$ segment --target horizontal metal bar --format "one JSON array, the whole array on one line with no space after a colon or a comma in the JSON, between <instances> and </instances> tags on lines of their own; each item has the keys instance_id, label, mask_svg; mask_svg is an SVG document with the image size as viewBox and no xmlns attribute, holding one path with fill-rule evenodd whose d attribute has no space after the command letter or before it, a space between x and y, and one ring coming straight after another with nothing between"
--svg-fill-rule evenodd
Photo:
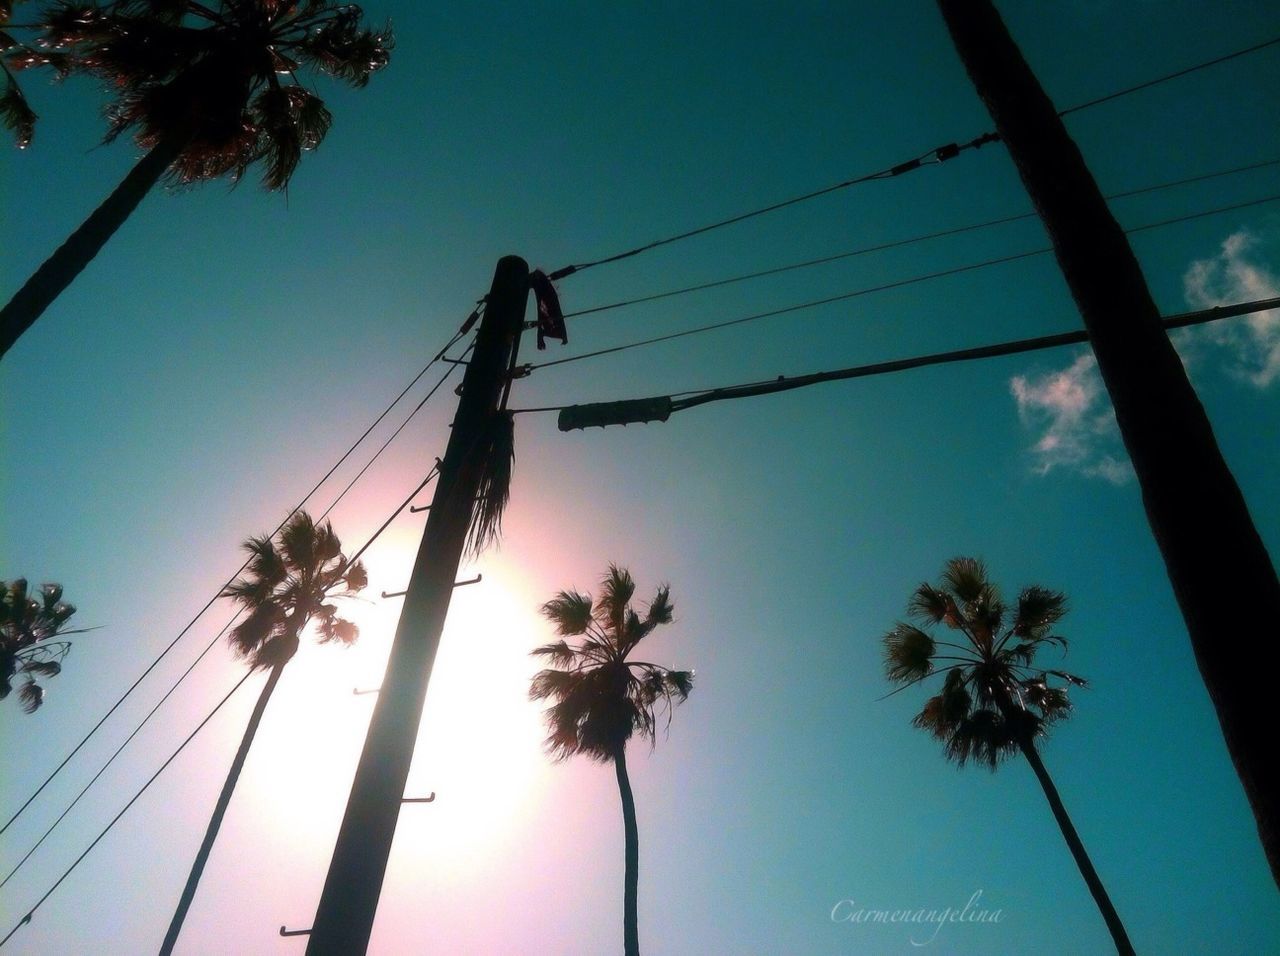
<instances>
[{"instance_id":1,"label":"horizontal metal bar","mask_svg":"<svg viewBox=\"0 0 1280 956\"><path fill-rule=\"evenodd\" d=\"M393 592L381 591L381 598L386 599L397 597L401 597L407 594L407 591Z\"/></svg>"},{"instance_id":2,"label":"horizontal metal bar","mask_svg":"<svg viewBox=\"0 0 1280 956\"><path fill-rule=\"evenodd\" d=\"M459 587L478 583L482 581L482 574L477 574L475 578L462 581L457 581L454 583L454 587Z\"/></svg>"},{"instance_id":3,"label":"horizontal metal bar","mask_svg":"<svg viewBox=\"0 0 1280 956\"><path fill-rule=\"evenodd\" d=\"M414 798L402 798L402 803L431 803L436 799L436 795L433 790L428 797Z\"/></svg>"},{"instance_id":4,"label":"horizontal metal bar","mask_svg":"<svg viewBox=\"0 0 1280 956\"><path fill-rule=\"evenodd\" d=\"M283 937L311 935L312 929L294 930L288 930L285 925L281 925L279 931L279 935Z\"/></svg>"}]
</instances>

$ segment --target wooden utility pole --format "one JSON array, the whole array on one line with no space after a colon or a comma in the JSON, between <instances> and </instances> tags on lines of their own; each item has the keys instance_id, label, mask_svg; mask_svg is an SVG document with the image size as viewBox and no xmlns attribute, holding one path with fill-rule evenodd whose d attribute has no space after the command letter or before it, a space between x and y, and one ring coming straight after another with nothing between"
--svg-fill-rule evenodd
<instances>
[{"instance_id":1,"label":"wooden utility pole","mask_svg":"<svg viewBox=\"0 0 1280 956\"><path fill-rule=\"evenodd\" d=\"M1264 729L1274 727L1274 677L1278 656L1274 625L1280 614L1280 581L1236 483L1219 450L1210 423L1164 330L1137 260L1054 107L1023 58L990 0L937 0L960 56L1010 153L1053 242L1058 261L1081 314L1141 489L1145 509L1188 629L1192 646L1229 750L1251 806L1274 878L1280 883L1280 790L1274 782L1274 744Z\"/></svg>"},{"instance_id":2,"label":"wooden utility pole","mask_svg":"<svg viewBox=\"0 0 1280 956\"><path fill-rule=\"evenodd\" d=\"M403 609L310 936L307 956L353 956L366 951L402 802L428 684L486 465L485 438L494 426L512 354L522 327L529 287L528 265L518 257L508 256L499 261L471 359L467 367L451 435L439 473L425 531L405 597Z\"/></svg>"}]
</instances>

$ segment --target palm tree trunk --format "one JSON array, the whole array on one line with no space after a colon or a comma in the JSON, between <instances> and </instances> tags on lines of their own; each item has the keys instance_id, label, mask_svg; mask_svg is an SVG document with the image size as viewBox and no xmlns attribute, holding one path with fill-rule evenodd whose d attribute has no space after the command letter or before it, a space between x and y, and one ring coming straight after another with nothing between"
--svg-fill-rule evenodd
<instances>
[{"instance_id":1,"label":"palm tree trunk","mask_svg":"<svg viewBox=\"0 0 1280 956\"><path fill-rule=\"evenodd\" d=\"M214 810L203 841L201 845L160 951L161 956L168 956L172 953L230 801L267 704L283 672L284 662L273 667L254 708Z\"/></svg>"},{"instance_id":2,"label":"palm tree trunk","mask_svg":"<svg viewBox=\"0 0 1280 956\"><path fill-rule=\"evenodd\" d=\"M1043 790L1075 861L1110 931L1120 956L1134 956L1135 951L1128 937L1125 929L1069 817L1058 792L1041 760L1033 742L1024 739L1019 741L1020 749L1030 764Z\"/></svg>"},{"instance_id":3,"label":"palm tree trunk","mask_svg":"<svg viewBox=\"0 0 1280 956\"><path fill-rule=\"evenodd\" d=\"M625 761L625 744L617 747L614 756L615 770L621 798L624 823L625 847L624 896L624 956L639 956L638 929L638 831L633 793L630 784Z\"/></svg>"},{"instance_id":4,"label":"palm tree trunk","mask_svg":"<svg viewBox=\"0 0 1280 956\"><path fill-rule=\"evenodd\" d=\"M1231 756L1251 806L1274 880L1280 885L1280 789L1274 783L1272 746L1257 728L1272 726L1272 681L1278 650L1258 624L1280 617L1280 581L1240 491L1219 450L1210 423L1164 330L1137 260L1057 114L989 0L937 0L961 59L1008 149L1054 243L1058 261L1080 311L1141 489L1146 513L1186 623L1192 646ZM1241 667L1242 638L1250 664Z\"/></svg>"},{"instance_id":5,"label":"palm tree trunk","mask_svg":"<svg viewBox=\"0 0 1280 956\"><path fill-rule=\"evenodd\" d=\"M182 134L164 138L140 160L112 193L33 274L0 312L0 358L4 355L45 310L73 281L132 212L182 151L188 140L188 134Z\"/></svg>"}]
</instances>

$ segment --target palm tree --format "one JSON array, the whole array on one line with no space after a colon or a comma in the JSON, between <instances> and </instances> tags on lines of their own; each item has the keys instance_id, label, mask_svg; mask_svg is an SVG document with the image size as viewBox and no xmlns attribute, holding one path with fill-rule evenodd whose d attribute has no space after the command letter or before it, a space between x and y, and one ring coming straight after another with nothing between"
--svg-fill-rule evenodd
<instances>
[{"instance_id":1,"label":"palm tree","mask_svg":"<svg viewBox=\"0 0 1280 956\"><path fill-rule=\"evenodd\" d=\"M957 50L1051 237L1062 272L1080 311L1142 492L1144 506L1228 750L1250 804L1274 880L1280 886L1280 788L1275 785L1273 745L1257 729L1270 724L1274 643L1261 636L1251 644L1261 656L1259 666L1241 667L1238 635L1256 635L1258 622L1280 610L1280 579L1241 492L1222 455L1209 420L1164 327L1139 264L1075 144L990 0L937 0Z\"/></svg>"},{"instance_id":2,"label":"palm tree","mask_svg":"<svg viewBox=\"0 0 1280 956\"><path fill-rule=\"evenodd\" d=\"M57 52L37 49L18 40L13 31L22 28L11 23L14 4L22 0L0 0L0 69L3 73L4 88L0 95L0 123L14 135L15 143L19 149L25 149L32 140L37 117L13 74L36 65L52 65L65 67L65 60Z\"/></svg>"},{"instance_id":3,"label":"palm tree","mask_svg":"<svg viewBox=\"0 0 1280 956\"><path fill-rule=\"evenodd\" d=\"M637 910L638 874L638 836L634 800L625 762L625 744L636 733L654 743L658 720L655 709L664 704L668 726L674 704L685 701L692 686L693 672L671 670L651 663L626 659L636 646L658 626L673 621L668 586L660 586L643 619L629 607L636 585L629 572L611 564L603 580L599 600L573 591L563 591L542 606L542 613L554 624L562 639L532 651L553 665L533 676L530 699L553 701L546 713L549 734L546 747L559 760L581 753L596 761L613 762L621 797L625 838L624 916L624 951L629 956L639 954ZM578 646L570 646L562 637L583 637Z\"/></svg>"},{"instance_id":4,"label":"palm tree","mask_svg":"<svg viewBox=\"0 0 1280 956\"><path fill-rule=\"evenodd\" d=\"M339 642L348 646L359 637L356 624L338 616L336 606L327 602L329 597L350 597L367 585L367 574L361 561L349 562L342 553L340 542L330 523L318 527L305 511L296 513L281 529L276 544L268 536L251 538L243 545L249 554L245 577L229 585L221 594L242 604L248 615L229 634L233 649L255 669L269 669L269 677L260 694L214 810L212 817L160 952L171 954L245 761L268 702L285 667L299 649L301 635L314 618L320 643Z\"/></svg>"},{"instance_id":5,"label":"palm tree","mask_svg":"<svg viewBox=\"0 0 1280 956\"><path fill-rule=\"evenodd\" d=\"M1020 591L1011 622L997 587L989 582L984 564L973 558L954 558L946 565L938 588L923 582L908 603L909 614L923 623L942 624L959 633L959 643L940 641L913 625L900 622L884 637L887 678L908 687L936 674L943 676L941 692L928 699L912 723L943 742L946 755L960 766L971 760L994 769L1001 760L1019 751L1025 757L1039 781L1074 858L1104 918L1120 954L1135 952L1036 749L1036 739L1046 733L1050 724L1069 715L1071 706L1065 686L1050 686L1051 677L1071 686L1086 686L1086 680L1064 671L1037 667L1034 657L1048 645L1066 650L1066 640L1052 630L1068 610L1064 594L1033 585Z\"/></svg>"},{"instance_id":6,"label":"palm tree","mask_svg":"<svg viewBox=\"0 0 1280 956\"><path fill-rule=\"evenodd\" d=\"M103 4L54 4L42 23L42 44L69 52L68 69L102 78L111 90L108 142L130 130L147 153L111 195L32 276L0 313L0 357L85 267L165 172L178 183L194 183L228 175L238 180L254 162L264 163L263 185L270 190L285 190L303 152L320 145L333 120L323 101L299 81L298 72L304 65L360 88L388 62L392 41L390 31L363 28L361 7L324 0L224 0L206 5L196 0L112 0Z\"/></svg>"},{"instance_id":7,"label":"palm tree","mask_svg":"<svg viewBox=\"0 0 1280 956\"><path fill-rule=\"evenodd\" d=\"M14 677L20 674L26 679L17 692L24 713L33 713L43 704L44 690L36 681L36 677L52 677L60 674L62 661L70 650L70 641L49 639L82 632L87 629L65 630L65 626L76 611L75 606L62 601L63 588L60 584L46 583L41 586L38 599L28 594L28 580L20 578L9 582L0 582L0 592L3 596L0 606L0 700L7 698L12 690Z\"/></svg>"}]
</instances>

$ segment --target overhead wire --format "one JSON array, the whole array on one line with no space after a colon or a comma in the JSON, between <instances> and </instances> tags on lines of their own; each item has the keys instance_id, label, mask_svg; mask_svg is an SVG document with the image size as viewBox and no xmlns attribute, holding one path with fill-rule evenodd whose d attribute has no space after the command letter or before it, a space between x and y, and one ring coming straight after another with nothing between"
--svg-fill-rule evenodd
<instances>
[{"instance_id":1,"label":"overhead wire","mask_svg":"<svg viewBox=\"0 0 1280 956\"><path fill-rule=\"evenodd\" d=\"M54 831L143 728L242 614L243 610L237 611L171 686L97 772L38 840L0 883L0 889L9 881ZM379 448L356 475L333 500L318 520L323 520L344 497L452 374L458 366L451 364L449 369L419 402L395 431ZM353 563L376 538L376 533L348 563ZM377 534L381 533L402 510L402 505ZM469 346L463 353L464 359L473 346ZM426 480L417 490L425 486ZM458 340L456 336L450 344Z\"/></svg>"},{"instance_id":2,"label":"overhead wire","mask_svg":"<svg viewBox=\"0 0 1280 956\"><path fill-rule=\"evenodd\" d=\"M0 888L6 885L55 830L150 720L175 691L178 687L230 628L243 612L237 612L206 646L110 757L77 795L0 883Z\"/></svg>"},{"instance_id":3,"label":"overhead wire","mask_svg":"<svg viewBox=\"0 0 1280 956\"><path fill-rule=\"evenodd\" d=\"M887 361L829 371L790 377L781 376L736 385L674 392L669 395L671 413L711 402L791 390L823 382L875 376L924 367L1010 355L1089 342L1088 330L1079 330L1013 341ZM1184 328L1280 308L1280 296L1265 299L1214 307L1209 309L1163 317L1160 322L1167 329ZM575 407L570 404L514 409L512 414L524 414L559 411ZM650 402L654 399L640 399L636 402ZM598 404L627 404L607 402Z\"/></svg>"},{"instance_id":4,"label":"overhead wire","mask_svg":"<svg viewBox=\"0 0 1280 956\"><path fill-rule=\"evenodd\" d=\"M249 669L151 777L95 838L48 890L0 942L1 947L24 925L30 922L34 914L38 909L79 865L160 775L186 747L248 679L254 672Z\"/></svg>"},{"instance_id":5,"label":"overhead wire","mask_svg":"<svg viewBox=\"0 0 1280 956\"><path fill-rule=\"evenodd\" d=\"M969 224L811 259L674 289L565 313L565 319L585 316L725 286L911 245L926 241L953 236L1038 217L1038 213L1032 211ZM1160 191L1273 166L1280 165L1280 158L1260 162L1110 194L1104 199L1113 200Z\"/></svg>"},{"instance_id":6,"label":"overhead wire","mask_svg":"<svg viewBox=\"0 0 1280 956\"><path fill-rule=\"evenodd\" d=\"M907 161L768 205L660 239L599 259L569 265L550 273L551 280L561 279L597 266L621 261L664 246L732 225L870 181L893 178L926 165L942 163L969 149L976 149L987 143L999 141L999 133L988 131L963 144L953 143L927 151ZM1270 47L1280 43L1280 36L1240 50L1235 51L1072 106L1058 112L1058 116L1065 117L1164 83Z\"/></svg>"},{"instance_id":7,"label":"overhead wire","mask_svg":"<svg viewBox=\"0 0 1280 956\"><path fill-rule=\"evenodd\" d=\"M1280 35L1254 45L1156 78L1076 105L1058 112L1061 118L1149 88L1192 73L1280 44Z\"/></svg>"},{"instance_id":8,"label":"overhead wire","mask_svg":"<svg viewBox=\"0 0 1280 956\"><path fill-rule=\"evenodd\" d=\"M72 749L0 829L1 835L12 825L146 678L216 602L222 593L248 565L248 558L188 622L177 635L156 657ZM473 327L483 309L484 303L482 299L460 328L349 448L286 516L271 534L279 532L291 517L298 512L315 493L338 469L428 371L443 358L446 352Z\"/></svg>"},{"instance_id":9,"label":"overhead wire","mask_svg":"<svg viewBox=\"0 0 1280 956\"><path fill-rule=\"evenodd\" d=\"M901 288L950 276L987 268L1053 252L1053 247L1043 247L894 281L729 320L636 341L524 367L529 372L625 351L632 349L810 309L875 293ZM1124 230L1127 235L1280 200L1280 194L1261 198L1142 225Z\"/></svg>"}]
</instances>

